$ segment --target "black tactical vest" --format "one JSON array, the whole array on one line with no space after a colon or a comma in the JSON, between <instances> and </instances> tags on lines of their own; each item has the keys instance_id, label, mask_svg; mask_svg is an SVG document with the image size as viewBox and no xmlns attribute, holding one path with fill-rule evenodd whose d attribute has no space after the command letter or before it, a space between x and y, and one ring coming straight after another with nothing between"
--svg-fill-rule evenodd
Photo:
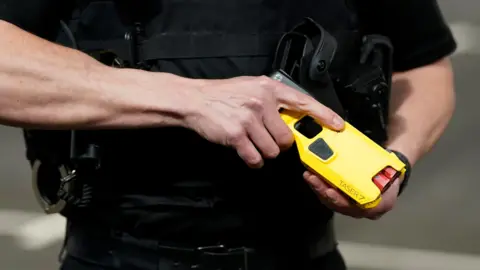
<instances>
[{"instance_id":1,"label":"black tactical vest","mask_svg":"<svg viewBox=\"0 0 480 270\"><path fill-rule=\"evenodd\" d=\"M233 150L209 143L193 132L179 128L93 132L91 137L102 147L102 166L95 182L98 197L97 206L89 212L106 223L141 234L155 234L160 238L190 237L223 238L231 233L239 237L258 238L280 241L287 239L301 241L322 237L332 214L319 203L302 179L303 168L294 151L283 153L279 159L268 162L263 170L249 170ZM78 6L68 24L74 34L78 49L97 56L105 52L112 52L123 65L197 78L225 78L244 75L265 75L269 73L277 43L281 36L305 17L311 17L333 34L351 31L355 28L354 16L343 0L159 0L78 1ZM68 132L31 131L27 137L28 155L30 160L37 158L61 160L68 156ZM73 45L63 32L57 41L67 46Z\"/></svg>"},{"instance_id":2,"label":"black tactical vest","mask_svg":"<svg viewBox=\"0 0 480 270\"><path fill-rule=\"evenodd\" d=\"M270 56L281 35L290 29L304 17L313 17L330 31L352 29L352 14L347 11L345 1L325 0L318 1L310 0L291 1L287 0L276 1L270 0L225 1L212 0L201 1L190 1L186 0L174 1L147 0L140 3L132 0L100 1L77 0L78 9L74 13L70 25L78 41L79 49L87 52L105 50L111 50L123 60L130 61L132 56L140 61L197 58L264 56ZM131 50L132 39L138 45L137 50Z\"/></svg>"}]
</instances>

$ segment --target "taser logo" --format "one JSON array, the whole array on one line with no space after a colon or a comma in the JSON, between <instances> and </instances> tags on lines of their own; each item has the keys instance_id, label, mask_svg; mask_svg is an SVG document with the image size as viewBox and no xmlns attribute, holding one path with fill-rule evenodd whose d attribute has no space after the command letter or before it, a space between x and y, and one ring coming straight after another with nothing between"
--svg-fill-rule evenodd
<instances>
[{"instance_id":1,"label":"taser logo","mask_svg":"<svg viewBox=\"0 0 480 270\"><path fill-rule=\"evenodd\" d=\"M354 197L359 201L361 201L365 199L366 198L362 195L355 189L343 181L340 181L340 185L347 193L353 197Z\"/></svg>"}]
</instances>

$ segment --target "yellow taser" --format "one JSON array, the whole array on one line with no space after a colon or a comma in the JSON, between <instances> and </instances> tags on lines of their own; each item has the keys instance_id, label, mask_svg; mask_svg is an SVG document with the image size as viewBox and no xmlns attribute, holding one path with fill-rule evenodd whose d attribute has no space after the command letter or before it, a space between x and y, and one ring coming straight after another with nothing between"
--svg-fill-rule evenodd
<instances>
[{"instance_id":1,"label":"yellow taser","mask_svg":"<svg viewBox=\"0 0 480 270\"><path fill-rule=\"evenodd\" d=\"M293 132L301 161L309 170L322 176L332 186L341 191L360 207L366 209L375 207L381 202L381 194L386 191L393 181L405 173L405 165L395 154L388 151L376 143L347 122L345 122L345 128L341 131L335 131L321 125L310 116L300 113L282 109L280 113L283 120ZM286 84L300 91L306 92L290 80ZM282 82L279 78L274 78Z\"/></svg>"}]
</instances>

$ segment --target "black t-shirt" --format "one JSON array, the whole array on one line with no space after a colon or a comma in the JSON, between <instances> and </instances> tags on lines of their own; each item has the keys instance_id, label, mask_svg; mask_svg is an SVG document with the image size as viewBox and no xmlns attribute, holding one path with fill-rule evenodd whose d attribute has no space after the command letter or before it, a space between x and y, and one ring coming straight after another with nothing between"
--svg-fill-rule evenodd
<instances>
[{"instance_id":1,"label":"black t-shirt","mask_svg":"<svg viewBox=\"0 0 480 270\"><path fill-rule=\"evenodd\" d=\"M443 17L436 0L395 0L391 1L381 0L367 0L363 1L358 1L359 18L369 32L386 35L390 38L394 46L394 69L397 71L403 71L432 63L453 52L456 48L456 44L451 32Z\"/></svg>"},{"instance_id":2,"label":"black t-shirt","mask_svg":"<svg viewBox=\"0 0 480 270\"><path fill-rule=\"evenodd\" d=\"M117 194L117 200L105 202L112 215L119 218L122 225L146 234L155 233L167 236L181 235L185 238L202 235L208 237L211 233L224 234L230 230L236 232L238 227L249 228L245 231L256 232L263 237L280 240L287 236L295 237L293 231L310 233L304 224L310 224L312 231L331 216L331 212L323 207L301 179L303 168L298 162L292 165L293 157L286 154L274 161L269 162L261 172L247 169L234 152L217 145L200 143L201 138L187 132L178 133L176 129L122 131L121 136L110 136L106 143L115 154L121 146L122 153L130 153L127 157L107 157L102 165L108 173L102 181L105 194ZM390 0L388 5L380 6L374 3L384 1L367 1L360 11L360 18L368 32L386 34L392 39L395 47L395 70L403 70L434 62L452 52L455 47L455 42L438 9L435 0ZM59 29L58 19L70 17L74 5L64 0L6 0L0 7L0 18L38 35L51 40L55 38ZM263 75L270 65L268 58L244 59L189 59L162 61L160 65L162 71L193 77L229 77L241 75ZM158 138L172 138L185 141L182 149L195 149L187 154L175 150L177 142L162 141ZM215 183L214 190L193 179L199 174L208 175L209 181ZM176 193L178 188L182 189L182 196L173 202L168 198ZM216 192L229 200L218 200L211 192ZM187 156L191 162L184 164L176 162ZM380 15L371 15L374 10L383 11ZM197 204L197 208L185 207L193 203ZM185 179L180 184L175 178Z\"/></svg>"}]
</instances>

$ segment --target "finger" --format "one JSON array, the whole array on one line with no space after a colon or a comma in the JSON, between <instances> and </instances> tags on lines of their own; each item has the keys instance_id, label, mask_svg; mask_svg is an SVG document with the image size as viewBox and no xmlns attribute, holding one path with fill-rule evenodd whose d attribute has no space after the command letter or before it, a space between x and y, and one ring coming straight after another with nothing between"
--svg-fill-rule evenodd
<instances>
[{"instance_id":1,"label":"finger","mask_svg":"<svg viewBox=\"0 0 480 270\"><path fill-rule=\"evenodd\" d=\"M373 220L377 220L387 213L393 209L397 196L398 198L398 193L400 182L397 178L392 184L384 194L382 194L382 199L379 205L376 207L372 209L368 209L366 212L366 217Z\"/></svg>"},{"instance_id":2,"label":"finger","mask_svg":"<svg viewBox=\"0 0 480 270\"><path fill-rule=\"evenodd\" d=\"M273 158L277 157L280 152L280 148L272 137L272 136L267 130L263 123L255 122L250 125L248 130L248 134L251 140L260 151L265 158Z\"/></svg>"},{"instance_id":3,"label":"finger","mask_svg":"<svg viewBox=\"0 0 480 270\"><path fill-rule=\"evenodd\" d=\"M338 202L338 201L328 194L326 195L329 196L325 199L321 200L323 204L332 210L338 213L355 218L362 218L365 216L364 215L361 210L356 207L357 206L351 205L345 206ZM327 190L327 194L330 190L333 190L331 189Z\"/></svg>"},{"instance_id":4,"label":"finger","mask_svg":"<svg viewBox=\"0 0 480 270\"><path fill-rule=\"evenodd\" d=\"M245 137L232 145L236 149L239 156L249 167L254 168L259 168L263 167L264 162L261 155L258 151L254 145L249 139L249 138L245 136Z\"/></svg>"},{"instance_id":5,"label":"finger","mask_svg":"<svg viewBox=\"0 0 480 270\"><path fill-rule=\"evenodd\" d=\"M277 102L282 104L287 109L301 112L309 115L318 120L321 124L326 126L334 130L342 130L344 127L344 120L337 114L334 111L317 101L313 98L296 90L277 81L272 81L275 85L275 91Z\"/></svg>"},{"instance_id":6,"label":"finger","mask_svg":"<svg viewBox=\"0 0 480 270\"><path fill-rule=\"evenodd\" d=\"M305 172L304 177L305 179L311 186L317 194L322 203L331 209L342 214L357 218L363 217L363 211L356 206L350 203L346 197L340 192L331 187L327 182L316 175L309 172Z\"/></svg>"},{"instance_id":7,"label":"finger","mask_svg":"<svg viewBox=\"0 0 480 270\"><path fill-rule=\"evenodd\" d=\"M321 177L315 174L309 172L305 172L307 182L316 190L320 192L321 192L322 197L323 196L340 207L348 207L351 205L350 204L346 198L339 192L332 188L328 182Z\"/></svg>"},{"instance_id":8,"label":"finger","mask_svg":"<svg viewBox=\"0 0 480 270\"><path fill-rule=\"evenodd\" d=\"M288 126L285 123L280 116L278 112L277 107L271 106L264 108L263 122L268 131L271 135L280 149L283 150L290 148L294 142L294 137L292 132Z\"/></svg>"},{"instance_id":9,"label":"finger","mask_svg":"<svg viewBox=\"0 0 480 270\"><path fill-rule=\"evenodd\" d=\"M327 181L323 179L319 176L312 173L307 173L307 181L322 197L326 199L337 207L343 208L350 207L350 205L347 199L337 191L330 186Z\"/></svg>"},{"instance_id":10,"label":"finger","mask_svg":"<svg viewBox=\"0 0 480 270\"><path fill-rule=\"evenodd\" d=\"M378 206L365 212L365 217L371 220L377 220L379 219L388 212L382 204L381 202Z\"/></svg>"},{"instance_id":11,"label":"finger","mask_svg":"<svg viewBox=\"0 0 480 270\"><path fill-rule=\"evenodd\" d=\"M322 196L323 198L327 198L327 194L326 192L329 187L326 183L322 181L314 174L308 171L306 171L303 176L304 178L311 187L316 191L318 195Z\"/></svg>"},{"instance_id":12,"label":"finger","mask_svg":"<svg viewBox=\"0 0 480 270\"><path fill-rule=\"evenodd\" d=\"M329 188L326 192L328 199L337 205L338 207L347 208L354 207L345 196L338 191L332 188Z\"/></svg>"},{"instance_id":13,"label":"finger","mask_svg":"<svg viewBox=\"0 0 480 270\"><path fill-rule=\"evenodd\" d=\"M362 209L361 209L357 206L349 201L347 197L337 190L330 188L331 189L327 190L327 195L330 201L335 204L337 211L342 214L357 218L361 218L364 217L364 213Z\"/></svg>"}]
</instances>

